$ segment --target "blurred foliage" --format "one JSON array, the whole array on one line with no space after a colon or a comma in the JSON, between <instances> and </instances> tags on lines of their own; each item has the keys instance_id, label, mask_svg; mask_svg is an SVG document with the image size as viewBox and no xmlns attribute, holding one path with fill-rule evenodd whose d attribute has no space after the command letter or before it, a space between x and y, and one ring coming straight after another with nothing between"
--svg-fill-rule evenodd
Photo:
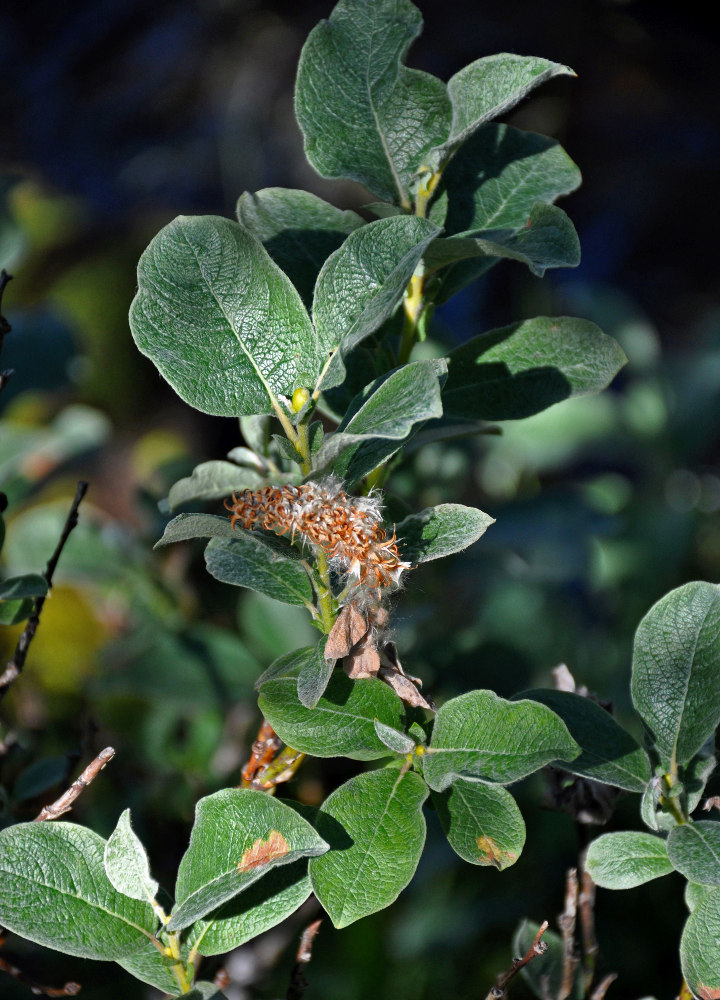
<instances>
[{"instance_id":1,"label":"blurred foliage","mask_svg":"<svg viewBox=\"0 0 720 1000\"><path fill-rule=\"evenodd\" d=\"M102 745L115 745L118 756L75 807L74 815L106 836L127 805L158 866L160 882L178 866L197 797L234 783L259 723L252 687L258 673L287 648L314 641L302 612L247 592L236 597L204 573L192 545L152 552L165 520L156 507L178 476L244 442L233 422L194 414L175 401L131 345L126 318L138 253L158 227L179 211L231 212L238 191L278 184L308 188L349 209L367 201L357 188L319 180L304 164L289 97L297 53L308 30L331 4L182 2L80 4L66 9L40 2L4 12L0 56L16 96L9 101L0 187L0 265L16 275L3 304L13 328L3 345L2 366L16 371L1 399L0 488L9 495L1 577L41 571L57 539L77 477L92 481L79 526L68 544L25 671L3 704L0 823L33 817ZM643 3L510 1L502 6L420 3L428 27L411 60L445 78L480 51L541 52L578 70L578 84L559 83L512 117L515 125L558 135L585 171L585 186L572 199L585 259L577 273L543 282L500 264L487 282L437 311L430 337L461 341L486 328L541 312L586 315L619 341L631 361L610 390L505 426L503 435L429 445L396 467L389 491L417 509L451 499L477 505L498 518L480 547L412 573L393 627L405 664L440 700L484 684L504 695L549 682L549 669L564 660L579 680L626 713L632 632L652 601L687 579L720 580L720 310L712 229L706 225L719 158L717 43L691 11ZM509 960L513 929L522 917L540 920L561 911L565 867L575 863L577 846L571 820L541 808L542 782L534 778L520 793L532 838L518 865L502 874L468 869L447 849L434 816L420 871L395 906L342 932L323 926L309 971L312 996L414 1000L481 995ZM598 896L598 931L604 968L621 971L620 994L668 996L681 980L673 958L650 969L646 955L673 955L683 914L657 883L618 897ZM303 912L234 955L228 962L235 998L284 994ZM79 981L85 998L146 997L148 990L118 970L109 984L102 965L54 955L14 938L4 949L40 982ZM311 765L286 793L313 804L352 772L331 760L322 775ZM21 624L0 631L3 655L12 652ZM4 977L3 997L27 997L27 988ZM617 824L636 822L622 799ZM652 941L640 937L653 913Z\"/></svg>"}]
</instances>

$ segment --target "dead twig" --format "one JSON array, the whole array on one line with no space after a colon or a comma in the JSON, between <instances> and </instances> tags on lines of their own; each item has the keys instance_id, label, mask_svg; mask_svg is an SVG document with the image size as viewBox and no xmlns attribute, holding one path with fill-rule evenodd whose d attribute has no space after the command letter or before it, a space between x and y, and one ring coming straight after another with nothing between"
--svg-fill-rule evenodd
<instances>
[{"instance_id":1,"label":"dead twig","mask_svg":"<svg viewBox=\"0 0 720 1000\"><path fill-rule=\"evenodd\" d=\"M73 804L85 788L87 788L97 775L115 755L115 750L111 747L107 747L99 753L67 790L53 803L44 807L35 819L36 822L55 820L65 813L71 810Z\"/></svg>"},{"instance_id":2,"label":"dead twig","mask_svg":"<svg viewBox=\"0 0 720 1000\"><path fill-rule=\"evenodd\" d=\"M579 961L576 953L574 936L576 925L578 897L578 884L577 869L572 868L567 871L566 880L565 907L558 919L558 925L562 935L563 943L563 975L561 987L556 1000L566 1000L571 994L575 979L575 975Z\"/></svg>"},{"instance_id":3,"label":"dead twig","mask_svg":"<svg viewBox=\"0 0 720 1000\"><path fill-rule=\"evenodd\" d=\"M33 610L17 643L13 656L0 677L0 702L10 686L23 670L30 645L38 627L40 615L47 595L35 598ZM55 550L49 561L43 574L50 592L56 567L67 540L78 522L78 512L79 506L88 488L88 482L80 481L77 485L76 493Z\"/></svg>"},{"instance_id":4,"label":"dead twig","mask_svg":"<svg viewBox=\"0 0 720 1000\"><path fill-rule=\"evenodd\" d=\"M485 1000L500 1000L506 996L506 989L508 984L516 974L534 958L545 953L547 949L547 943L541 939L548 927L547 919L541 925L531 945L523 957L514 958L509 969L497 977L496 983L486 995Z\"/></svg>"},{"instance_id":5,"label":"dead twig","mask_svg":"<svg viewBox=\"0 0 720 1000\"><path fill-rule=\"evenodd\" d=\"M263 720L256 739L252 745L251 756L242 771L241 787L266 791L273 795L276 786L291 779L304 759L305 754L283 744L267 721Z\"/></svg>"},{"instance_id":6,"label":"dead twig","mask_svg":"<svg viewBox=\"0 0 720 1000\"><path fill-rule=\"evenodd\" d=\"M286 1000L302 1000L308 985L303 967L311 961L313 943L322 923L322 919L317 919L308 925L301 936L295 964L291 973L289 986L286 995Z\"/></svg>"},{"instance_id":7,"label":"dead twig","mask_svg":"<svg viewBox=\"0 0 720 1000\"><path fill-rule=\"evenodd\" d=\"M720 810L720 796L713 796L708 798L703 802L702 807L703 811L707 811L708 812L714 809Z\"/></svg>"},{"instance_id":8,"label":"dead twig","mask_svg":"<svg viewBox=\"0 0 720 1000\"><path fill-rule=\"evenodd\" d=\"M590 996L589 1000L604 1000L607 991L609 987L617 978L617 973L611 973L606 975L596 987Z\"/></svg>"},{"instance_id":9,"label":"dead twig","mask_svg":"<svg viewBox=\"0 0 720 1000\"><path fill-rule=\"evenodd\" d=\"M282 742L267 721L263 719L256 738L252 745L250 758L243 768L241 776L242 780L242 787L248 788L257 787L254 783L258 772L272 761L282 746Z\"/></svg>"},{"instance_id":10,"label":"dead twig","mask_svg":"<svg viewBox=\"0 0 720 1000\"><path fill-rule=\"evenodd\" d=\"M593 981L599 949L595 933L594 907L595 899L595 883L587 872L585 866L587 849L582 852L579 865L581 874L580 889L578 899L582 947L582 970L584 993L588 992Z\"/></svg>"},{"instance_id":11,"label":"dead twig","mask_svg":"<svg viewBox=\"0 0 720 1000\"><path fill-rule=\"evenodd\" d=\"M29 988L32 994L36 996L57 997L76 996L81 990L80 984L71 981L59 988L42 985L29 977L17 967L0 957L0 971L4 972ZM0 929L0 948L4 943L6 936Z\"/></svg>"}]
</instances>

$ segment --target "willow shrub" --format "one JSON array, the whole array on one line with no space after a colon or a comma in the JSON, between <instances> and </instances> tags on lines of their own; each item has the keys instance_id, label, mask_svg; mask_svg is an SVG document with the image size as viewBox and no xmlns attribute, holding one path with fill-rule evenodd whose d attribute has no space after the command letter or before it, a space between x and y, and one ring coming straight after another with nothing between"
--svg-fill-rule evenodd
<instances>
[{"instance_id":1,"label":"willow shrub","mask_svg":"<svg viewBox=\"0 0 720 1000\"><path fill-rule=\"evenodd\" d=\"M690 916L681 942L685 976L696 997L720 996L720 823L690 820L714 762L706 748L720 719L720 594L713 584L693 583L661 600L639 627L633 672L633 698L648 733L645 750L598 705L573 693L535 690L506 701L490 690L469 691L436 708L405 670L387 633L387 599L422 562L449 556L478 541L493 520L483 511L451 502L421 511L402 511L382 486L407 445L484 432L488 421L521 420L567 398L603 390L626 361L619 345L584 318L539 317L481 333L440 358L413 360L413 348L425 337L434 309L506 258L542 276L548 268L576 266L581 252L573 223L555 201L579 186L581 173L557 141L495 122L544 82L573 71L541 58L502 54L476 60L445 83L402 62L422 23L419 11L407 0L342 0L305 42L297 74L296 111L309 161L322 176L355 179L379 199L365 207L372 221L302 191L270 188L240 196L236 221L219 217L179 217L157 235L142 256L130 319L134 340L185 402L205 413L239 418L244 441L224 460L208 460L170 490L169 508L224 498L231 514L181 513L169 522L159 545L204 537L207 570L218 579L306 609L319 633L317 644L283 654L257 681L272 760L245 773L244 787L221 791L200 800L170 907L161 905L146 854L125 810L109 840L71 822L18 824L1 831L0 922L22 936L70 954L117 962L140 979L172 994L214 992L210 983L195 982L196 957L225 953L281 921L313 892L337 928L392 904L416 870L425 843L424 803L436 808L451 847L470 864L505 868L519 858L527 831L509 787L548 764L640 795L648 833L611 833L593 842L587 866L598 884L621 889L677 869L689 879ZM372 761L313 810L268 795L299 766L304 755Z\"/></svg>"}]
</instances>

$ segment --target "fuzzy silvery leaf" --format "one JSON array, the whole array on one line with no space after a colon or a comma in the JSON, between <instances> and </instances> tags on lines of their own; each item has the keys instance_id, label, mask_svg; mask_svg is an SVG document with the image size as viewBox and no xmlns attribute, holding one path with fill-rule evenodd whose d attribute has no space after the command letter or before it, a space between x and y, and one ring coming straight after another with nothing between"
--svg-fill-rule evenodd
<instances>
[{"instance_id":1,"label":"fuzzy silvery leaf","mask_svg":"<svg viewBox=\"0 0 720 1000\"><path fill-rule=\"evenodd\" d=\"M526 831L522 815L512 795L502 786L471 780L459 779L443 792L433 792L431 796L449 843L459 856L469 863L502 870L514 864L519 857L525 842Z\"/></svg>"},{"instance_id":2,"label":"fuzzy silvery leaf","mask_svg":"<svg viewBox=\"0 0 720 1000\"><path fill-rule=\"evenodd\" d=\"M375 221L352 233L338 250L328 258L319 274L315 288L312 315L320 340L334 353L320 385L324 391L340 385L345 377L345 356L388 319L402 299L408 284L427 247L441 230L426 219L403 215Z\"/></svg>"},{"instance_id":3,"label":"fuzzy silvery leaf","mask_svg":"<svg viewBox=\"0 0 720 1000\"><path fill-rule=\"evenodd\" d=\"M509 702L488 690L477 690L458 696L442 705L436 716L430 745L421 760L425 779L434 791L442 791L459 778L468 778L503 784L514 782L556 759L573 759L580 751L562 720L546 706L528 700Z\"/></svg>"},{"instance_id":4,"label":"fuzzy silvery leaf","mask_svg":"<svg viewBox=\"0 0 720 1000\"><path fill-rule=\"evenodd\" d=\"M680 950L681 967L684 978L693 995L704 1000L718 1000L720 996L720 892L714 891L695 907L688 917L681 937Z\"/></svg>"},{"instance_id":5,"label":"fuzzy silvery leaf","mask_svg":"<svg viewBox=\"0 0 720 1000\"><path fill-rule=\"evenodd\" d=\"M635 636L631 688L634 705L647 727L664 764L686 764L698 752L720 723L720 586L705 582L692 582L672 591L655 604L641 621Z\"/></svg>"},{"instance_id":6,"label":"fuzzy silvery leaf","mask_svg":"<svg viewBox=\"0 0 720 1000\"><path fill-rule=\"evenodd\" d=\"M309 868L314 892L336 927L340 928L391 904L410 880L415 871L424 845L426 829L421 809L429 791L420 776L411 771L402 772L392 768L357 775L332 793L320 808L317 818L317 830L331 846L324 858L312 858Z\"/></svg>"},{"instance_id":7,"label":"fuzzy silvery leaf","mask_svg":"<svg viewBox=\"0 0 720 1000\"><path fill-rule=\"evenodd\" d=\"M452 105L452 123L449 139L429 154L428 164L434 171L483 125L503 115L526 97L538 86L558 75L576 75L569 67L538 57L522 56L510 53L500 53L476 60L457 72L448 82L447 88Z\"/></svg>"},{"instance_id":8,"label":"fuzzy silvery leaf","mask_svg":"<svg viewBox=\"0 0 720 1000\"><path fill-rule=\"evenodd\" d=\"M115 960L139 950L155 931L158 921L150 903L133 899L115 889L106 875L103 861L106 841L91 830L73 823L19 823L0 831L0 925L36 943L73 955L100 960Z\"/></svg>"},{"instance_id":9,"label":"fuzzy silvery leaf","mask_svg":"<svg viewBox=\"0 0 720 1000\"><path fill-rule=\"evenodd\" d=\"M175 891L176 901L167 930L182 930L230 900L277 866L283 866L301 858L319 854L327 850L327 845L311 826L290 807L263 792L242 789L225 789L198 801L189 847L180 863Z\"/></svg>"},{"instance_id":10,"label":"fuzzy silvery leaf","mask_svg":"<svg viewBox=\"0 0 720 1000\"><path fill-rule=\"evenodd\" d=\"M298 384L314 383L330 349L314 330L298 292L255 237L237 223L216 216L180 217L162 229L144 252L138 266L138 291L130 310L130 325L137 345L185 401L203 412L225 416L272 413L279 395L290 397Z\"/></svg>"},{"instance_id":11,"label":"fuzzy silvery leaf","mask_svg":"<svg viewBox=\"0 0 720 1000\"><path fill-rule=\"evenodd\" d=\"M283 741L298 750L319 757L346 756L356 760L370 760L388 756L390 752L377 735L374 726L374 719L401 731L405 722L405 707L400 699L386 684L372 678L353 681L340 671L335 671L324 693L314 708L306 708L299 699L295 677L280 677L264 683L260 690L259 705L260 711Z\"/></svg>"},{"instance_id":12,"label":"fuzzy silvery leaf","mask_svg":"<svg viewBox=\"0 0 720 1000\"><path fill-rule=\"evenodd\" d=\"M461 551L478 540L496 520L479 509L457 504L441 504L408 516L395 525L401 557L417 564L444 557Z\"/></svg>"},{"instance_id":13,"label":"fuzzy silvery leaf","mask_svg":"<svg viewBox=\"0 0 720 1000\"><path fill-rule=\"evenodd\" d=\"M184 504L199 501L219 499L230 496L233 492L248 489L255 490L265 484L265 479L256 469L240 466L229 462L216 460L203 463L197 466L190 476L177 481L170 489L168 495L168 510L173 511Z\"/></svg>"},{"instance_id":14,"label":"fuzzy silvery leaf","mask_svg":"<svg viewBox=\"0 0 720 1000\"><path fill-rule=\"evenodd\" d=\"M672 872L673 866L669 859L665 841L661 837L643 832L628 831L605 834L592 841L588 849L586 867L588 873L597 885L611 889L624 889L631 888Z\"/></svg>"},{"instance_id":15,"label":"fuzzy silvery leaf","mask_svg":"<svg viewBox=\"0 0 720 1000\"><path fill-rule=\"evenodd\" d=\"M569 762L560 762L560 766L572 773L634 792L642 794L651 778L651 767L647 755L634 738L615 721L611 715L596 703L575 693L548 689L534 689L523 693L520 697L535 700L547 706L563 719L571 735L581 749L581 754Z\"/></svg>"},{"instance_id":16,"label":"fuzzy silvery leaf","mask_svg":"<svg viewBox=\"0 0 720 1000\"><path fill-rule=\"evenodd\" d=\"M306 157L323 177L349 177L366 186L374 194L409 208L414 176L430 149L445 141L450 133L451 107L444 83L430 74L402 66L410 44L422 30L421 12L408 0L340 0L327 20L319 23L308 36L299 61L295 97L295 112L304 137Z\"/></svg>"},{"instance_id":17,"label":"fuzzy silvery leaf","mask_svg":"<svg viewBox=\"0 0 720 1000\"><path fill-rule=\"evenodd\" d=\"M147 855L144 846L133 830L130 817L130 810L126 809L121 815L115 828L105 845L104 858L105 872L115 889L134 899L153 902L158 890L158 882L151 877Z\"/></svg>"},{"instance_id":18,"label":"fuzzy silvery leaf","mask_svg":"<svg viewBox=\"0 0 720 1000\"><path fill-rule=\"evenodd\" d=\"M537 317L479 335L451 352L448 358L448 377L442 392L444 414L452 418L495 420L518 419L533 415L564 399L598 392L607 386L627 360L619 345L590 321L568 317Z\"/></svg>"},{"instance_id":19,"label":"fuzzy silvery leaf","mask_svg":"<svg viewBox=\"0 0 720 1000\"><path fill-rule=\"evenodd\" d=\"M307 191L274 187L266 188L254 193L244 192L237 203L238 220L261 241L272 258L297 288L305 305L310 306L317 276L326 259L341 245L347 235L364 225L365 221L354 211L343 211Z\"/></svg>"}]
</instances>

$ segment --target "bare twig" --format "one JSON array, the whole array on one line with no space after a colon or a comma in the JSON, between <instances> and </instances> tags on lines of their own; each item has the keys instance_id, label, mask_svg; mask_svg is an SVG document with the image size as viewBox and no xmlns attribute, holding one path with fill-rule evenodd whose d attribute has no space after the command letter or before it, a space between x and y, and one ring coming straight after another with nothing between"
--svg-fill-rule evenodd
<instances>
[{"instance_id":1,"label":"bare twig","mask_svg":"<svg viewBox=\"0 0 720 1000\"><path fill-rule=\"evenodd\" d=\"M558 919L558 925L561 931L563 942L563 975L561 987L556 1000L565 1000L570 996L574 983L578 960L576 953L574 936L575 934L578 898L578 880L576 868L572 868L567 871L566 880L565 906L563 912Z\"/></svg>"},{"instance_id":2,"label":"bare twig","mask_svg":"<svg viewBox=\"0 0 720 1000\"><path fill-rule=\"evenodd\" d=\"M291 973L290 981L285 1000L302 1000L308 985L304 972L304 966L311 961L313 943L322 923L322 919L317 919L308 925L301 936L295 964Z\"/></svg>"},{"instance_id":3,"label":"bare twig","mask_svg":"<svg viewBox=\"0 0 720 1000\"><path fill-rule=\"evenodd\" d=\"M39 624L39 617L47 595L35 598L33 610L19 639L12 658L8 663L0 678L0 702L12 683L23 670L30 645ZM80 481L77 485L76 493L56 548L47 565L43 575L48 585L48 592L52 586L53 576L59 559L65 545L78 520L78 508L88 488L88 482Z\"/></svg>"},{"instance_id":4,"label":"bare twig","mask_svg":"<svg viewBox=\"0 0 720 1000\"><path fill-rule=\"evenodd\" d=\"M523 957L514 958L509 969L497 977L496 983L487 994L485 1000L500 1000L506 996L506 989L508 984L516 974L534 958L545 953L547 949L547 943L541 939L548 927L547 919L541 925L531 945Z\"/></svg>"},{"instance_id":5,"label":"bare twig","mask_svg":"<svg viewBox=\"0 0 720 1000\"><path fill-rule=\"evenodd\" d=\"M97 775L115 755L115 750L111 747L107 747L99 753L95 759L86 767L82 773L64 793L53 803L44 807L35 819L36 822L55 820L65 813L71 810L73 804L85 788L87 788Z\"/></svg>"},{"instance_id":6,"label":"bare twig","mask_svg":"<svg viewBox=\"0 0 720 1000\"><path fill-rule=\"evenodd\" d=\"M588 992L593 981L599 948L595 933L594 909L595 897L595 883L585 869L586 850L581 854L579 867L581 874L580 890L578 898L582 946L582 969L584 993Z\"/></svg>"},{"instance_id":7,"label":"bare twig","mask_svg":"<svg viewBox=\"0 0 720 1000\"><path fill-rule=\"evenodd\" d=\"M617 973L611 973L606 975L597 986L590 996L589 1000L603 1000L609 987L617 978Z\"/></svg>"},{"instance_id":8,"label":"bare twig","mask_svg":"<svg viewBox=\"0 0 720 1000\"><path fill-rule=\"evenodd\" d=\"M11 976L30 989L31 993L37 996L58 997L76 996L82 988L78 983L70 982L59 988L42 985L32 979L11 963L0 957L0 970ZM5 940L5 934L0 930L0 948Z\"/></svg>"}]
</instances>

